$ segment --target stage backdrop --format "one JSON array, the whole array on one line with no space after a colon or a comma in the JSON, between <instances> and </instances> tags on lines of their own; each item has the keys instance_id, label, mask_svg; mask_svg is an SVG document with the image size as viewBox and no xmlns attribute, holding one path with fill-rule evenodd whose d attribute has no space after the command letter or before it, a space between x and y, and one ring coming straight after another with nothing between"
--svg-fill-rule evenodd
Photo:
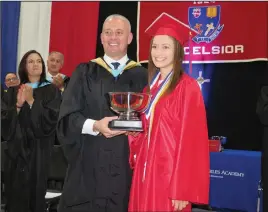
<instances>
[{"instance_id":1,"label":"stage backdrop","mask_svg":"<svg viewBox=\"0 0 268 212\"><path fill-rule=\"evenodd\" d=\"M186 24L197 28L202 33L194 39L194 60L192 76L198 81L204 97L206 106L209 131L209 135L220 135L228 137L227 148L255 150L260 150L261 146L262 127L256 115L256 103L261 85L268 84L267 55L267 36L268 4L264 2L255 3L241 2L216 2L212 3L204 2L167 2L163 3L149 2L107 2L55 2L51 3L43 2L1 2L3 7L1 15L4 32L9 32L2 37L2 78L7 71L16 72L17 65L13 61L20 61L22 54L31 49L36 49L41 52L46 61L49 50L62 51L65 55L65 63L63 72L69 75L80 62L88 61L96 56L103 56L103 49L99 37L104 19L109 15L116 13L122 14L130 20L134 37L133 41L129 47L128 56L133 59L146 62L148 55L148 37L143 33L151 22L164 12L169 13ZM187 54L187 46L185 46L186 57L185 70L188 73ZM141 63L146 67L148 63Z\"/></svg>"}]
</instances>

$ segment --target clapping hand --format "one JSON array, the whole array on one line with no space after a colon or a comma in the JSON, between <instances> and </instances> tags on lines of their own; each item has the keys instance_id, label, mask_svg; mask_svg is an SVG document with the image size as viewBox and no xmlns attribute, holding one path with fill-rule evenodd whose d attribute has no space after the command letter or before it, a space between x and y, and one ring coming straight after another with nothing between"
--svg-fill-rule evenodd
<instances>
[{"instance_id":1,"label":"clapping hand","mask_svg":"<svg viewBox=\"0 0 268 212\"><path fill-rule=\"evenodd\" d=\"M32 105L34 101L33 95L33 91L32 87L28 85L24 85L23 92L24 98L25 96L25 101L30 105Z\"/></svg>"},{"instance_id":2,"label":"clapping hand","mask_svg":"<svg viewBox=\"0 0 268 212\"><path fill-rule=\"evenodd\" d=\"M25 86L26 85L21 85L18 91L17 96L17 105L16 105L18 108L22 107L25 101L25 96L23 90Z\"/></svg>"},{"instance_id":3,"label":"clapping hand","mask_svg":"<svg viewBox=\"0 0 268 212\"><path fill-rule=\"evenodd\" d=\"M52 83L56 85L59 89L62 89L64 86L64 81L60 74L56 75L58 76L53 77L53 79Z\"/></svg>"}]
</instances>

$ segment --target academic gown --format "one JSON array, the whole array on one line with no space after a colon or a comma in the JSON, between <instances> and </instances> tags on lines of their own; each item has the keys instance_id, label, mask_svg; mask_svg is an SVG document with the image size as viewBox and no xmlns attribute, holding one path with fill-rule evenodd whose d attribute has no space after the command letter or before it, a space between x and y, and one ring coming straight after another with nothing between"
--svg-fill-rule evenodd
<instances>
[{"instance_id":1,"label":"academic gown","mask_svg":"<svg viewBox=\"0 0 268 212\"><path fill-rule=\"evenodd\" d=\"M67 86L70 80L70 77L66 76L64 78L64 88L66 89Z\"/></svg>"},{"instance_id":2,"label":"academic gown","mask_svg":"<svg viewBox=\"0 0 268 212\"><path fill-rule=\"evenodd\" d=\"M1 83L1 100L3 98L5 91L3 85Z\"/></svg>"},{"instance_id":3,"label":"academic gown","mask_svg":"<svg viewBox=\"0 0 268 212\"><path fill-rule=\"evenodd\" d=\"M129 156L129 147L127 135L122 135L111 138L106 138L101 135L95 136L87 134L82 134L82 128L87 118L99 120L105 117L114 116L118 115L111 110L108 92L121 91L141 92L147 83L147 70L133 61L129 61L121 74L116 78L111 74L111 70L101 57L89 62L80 64L73 73L67 88L64 93L60 111L57 133L59 141L63 144L64 153L68 161L68 168L61 200L59 208L59 212L96 212L100 211L111 212L123 212L127 211L128 199L132 173L128 162Z\"/></svg>"},{"instance_id":4,"label":"academic gown","mask_svg":"<svg viewBox=\"0 0 268 212\"><path fill-rule=\"evenodd\" d=\"M70 77L69 77L65 75L64 76L64 80L63 78L64 82L64 86L62 92L61 93L63 97L64 91L67 87L70 80ZM56 135L54 145L60 145L60 143L57 137L57 133Z\"/></svg>"},{"instance_id":5,"label":"academic gown","mask_svg":"<svg viewBox=\"0 0 268 212\"><path fill-rule=\"evenodd\" d=\"M131 149L130 162L134 170L132 182L129 206L129 212L138 212L153 211L164 212L173 211L171 200L183 200L192 203L200 203L207 204L209 193L209 151L205 107L200 89L196 81L184 73L181 79L175 89L170 94L161 97L156 104L154 113L149 117L153 118L149 145L148 140L149 121L143 116L142 118L145 130L136 137L129 136ZM191 203L182 211L191 212ZM156 95L156 86L151 90L152 96Z\"/></svg>"},{"instance_id":6,"label":"academic gown","mask_svg":"<svg viewBox=\"0 0 268 212\"><path fill-rule=\"evenodd\" d=\"M48 185L48 189L53 190L58 190L62 188L64 183L64 181L62 180L56 179L58 180L53 179L49 179ZM62 74L63 76L64 83L63 90L61 90L61 96L63 96L64 92L64 91L67 87L68 84L70 80L70 77L67 76ZM57 134L55 134L55 138L54 145L56 146L60 146L60 143L58 139ZM59 148L60 151L63 149ZM48 80L51 81L51 80L52 79Z\"/></svg>"},{"instance_id":7,"label":"academic gown","mask_svg":"<svg viewBox=\"0 0 268 212\"><path fill-rule=\"evenodd\" d=\"M5 93L6 93L4 88L2 84L1 85L1 109L6 107L5 98ZM4 140L1 132L1 142L5 141Z\"/></svg>"},{"instance_id":8,"label":"academic gown","mask_svg":"<svg viewBox=\"0 0 268 212\"><path fill-rule=\"evenodd\" d=\"M7 212L42 212L45 208L45 197L50 153L52 149L56 131L56 127L60 104L60 90L51 84L33 90L34 102L31 109L27 103L24 104L19 113L17 113L16 106L16 100L18 89L18 87L9 88L6 94L7 100L5 107L1 109L1 119L2 135L7 143L7 153L5 156L5 180L7 204Z\"/></svg>"},{"instance_id":9,"label":"academic gown","mask_svg":"<svg viewBox=\"0 0 268 212\"><path fill-rule=\"evenodd\" d=\"M261 211L268 211L268 86L263 86L261 90L261 92L257 105L257 113L261 122L264 126L264 132L262 146L262 174L263 194L263 210Z\"/></svg>"}]
</instances>

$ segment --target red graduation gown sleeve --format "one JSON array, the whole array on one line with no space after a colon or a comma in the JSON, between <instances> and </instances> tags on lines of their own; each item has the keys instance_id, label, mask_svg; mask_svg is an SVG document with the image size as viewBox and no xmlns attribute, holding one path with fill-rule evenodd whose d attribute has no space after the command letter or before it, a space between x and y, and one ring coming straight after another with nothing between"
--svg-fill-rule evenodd
<instances>
[{"instance_id":1,"label":"red graduation gown sleeve","mask_svg":"<svg viewBox=\"0 0 268 212\"><path fill-rule=\"evenodd\" d=\"M169 198L171 199L188 201L192 203L201 203L208 204L209 194L209 149L205 108L202 96L202 94L198 85L194 80L190 83L186 83L178 87L181 89L176 89L177 95L175 96L179 96L176 109L174 109L174 114L178 115L179 121L175 124L177 129L175 136L177 142L176 143L173 168L169 189Z\"/></svg>"}]
</instances>

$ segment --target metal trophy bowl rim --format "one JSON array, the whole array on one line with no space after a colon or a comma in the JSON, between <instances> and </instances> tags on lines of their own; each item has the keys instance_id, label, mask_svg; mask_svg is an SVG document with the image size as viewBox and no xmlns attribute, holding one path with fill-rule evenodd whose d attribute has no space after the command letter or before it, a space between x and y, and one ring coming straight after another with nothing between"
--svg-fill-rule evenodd
<instances>
[{"instance_id":1,"label":"metal trophy bowl rim","mask_svg":"<svg viewBox=\"0 0 268 212\"><path fill-rule=\"evenodd\" d=\"M139 111L134 110L130 108L129 110L128 108L128 112L137 112L142 113L147 109L151 99L152 95L147 93L137 92L108 92L110 99L110 101L111 103L111 99L112 95L116 94L121 95L119 94L129 95L134 94L132 95L143 97L143 96L147 96L148 97L148 101L147 101L146 105L143 110ZM111 108L114 112L119 113L125 112L123 111L119 111L115 110L112 106L112 102L111 104Z\"/></svg>"}]
</instances>

